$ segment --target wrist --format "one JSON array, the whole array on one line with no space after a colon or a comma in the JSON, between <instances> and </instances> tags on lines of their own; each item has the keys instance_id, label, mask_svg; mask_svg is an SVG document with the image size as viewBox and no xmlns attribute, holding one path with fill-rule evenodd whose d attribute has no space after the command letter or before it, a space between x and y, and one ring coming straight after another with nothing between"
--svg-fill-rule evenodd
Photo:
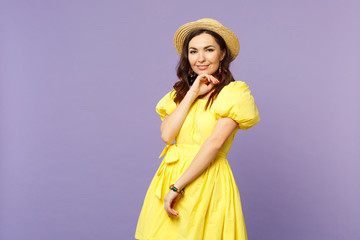
<instances>
[{"instance_id":1,"label":"wrist","mask_svg":"<svg viewBox=\"0 0 360 240\"><path fill-rule=\"evenodd\" d=\"M171 189L173 191L178 193L179 194L183 195L184 193L184 188L178 188L173 184L172 183L169 187L169 189Z\"/></svg>"},{"instance_id":2,"label":"wrist","mask_svg":"<svg viewBox=\"0 0 360 240\"><path fill-rule=\"evenodd\" d=\"M190 99L190 101L194 101L198 96L198 94L193 91L194 90L189 89L186 94L185 97L186 98Z\"/></svg>"},{"instance_id":3,"label":"wrist","mask_svg":"<svg viewBox=\"0 0 360 240\"><path fill-rule=\"evenodd\" d=\"M173 185L177 188L179 189L183 189L185 186L179 182L175 182Z\"/></svg>"}]
</instances>

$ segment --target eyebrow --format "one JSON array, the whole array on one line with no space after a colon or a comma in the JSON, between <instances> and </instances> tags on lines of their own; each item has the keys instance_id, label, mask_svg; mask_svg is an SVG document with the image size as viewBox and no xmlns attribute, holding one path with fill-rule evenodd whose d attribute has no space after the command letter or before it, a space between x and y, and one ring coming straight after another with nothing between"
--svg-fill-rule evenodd
<instances>
[{"instance_id":1,"label":"eyebrow","mask_svg":"<svg viewBox=\"0 0 360 240\"><path fill-rule=\"evenodd\" d=\"M205 46L204 49L206 49L212 47L216 47L212 45L207 45L209 46ZM189 47L189 49L193 49L198 50L194 47Z\"/></svg>"}]
</instances>

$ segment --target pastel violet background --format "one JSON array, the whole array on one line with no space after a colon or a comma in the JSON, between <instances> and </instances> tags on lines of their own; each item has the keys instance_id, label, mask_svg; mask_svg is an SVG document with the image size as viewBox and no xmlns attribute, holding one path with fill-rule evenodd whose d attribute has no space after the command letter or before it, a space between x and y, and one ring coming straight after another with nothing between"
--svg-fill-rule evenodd
<instances>
[{"instance_id":1,"label":"pastel violet background","mask_svg":"<svg viewBox=\"0 0 360 240\"><path fill-rule=\"evenodd\" d=\"M160 141L160 118L155 111L155 105L162 96L171 89L176 80L175 69L178 59L172 43L173 33L184 23L206 17L217 19L237 34L241 44L240 54L231 68L236 79L244 81L249 85L261 115L261 121L253 129L238 132L228 158L239 188L248 234L250 240L351 240L360 239L360 180L359 176L360 164L360 66L360 2L356 0L248 1L109 1L54 1L36 0L32 1L4 0L0 2L0 115L1 146L0 159L0 240L98 240L133 239L137 220L147 188L161 160L157 158L165 144Z\"/></svg>"}]
</instances>

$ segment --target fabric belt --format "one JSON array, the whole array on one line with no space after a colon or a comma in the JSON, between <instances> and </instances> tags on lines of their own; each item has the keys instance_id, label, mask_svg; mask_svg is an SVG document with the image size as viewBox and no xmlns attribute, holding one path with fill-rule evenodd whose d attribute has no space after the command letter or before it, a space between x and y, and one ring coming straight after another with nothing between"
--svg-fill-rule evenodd
<instances>
[{"instance_id":1,"label":"fabric belt","mask_svg":"<svg viewBox=\"0 0 360 240\"><path fill-rule=\"evenodd\" d=\"M193 154L195 158L195 156L200 149L201 147L200 145L180 144L177 143L173 144L166 145L159 157L160 158L165 155L165 156L156 174L157 174L158 177L156 182L155 183L155 195L160 199L162 199L162 190L164 179L164 173L167 166L167 165L172 164L178 162L180 158L180 154L184 153ZM226 158L226 153L222 152L219 152L216 157L219 158Z\"/></svg>"}]
</instances>

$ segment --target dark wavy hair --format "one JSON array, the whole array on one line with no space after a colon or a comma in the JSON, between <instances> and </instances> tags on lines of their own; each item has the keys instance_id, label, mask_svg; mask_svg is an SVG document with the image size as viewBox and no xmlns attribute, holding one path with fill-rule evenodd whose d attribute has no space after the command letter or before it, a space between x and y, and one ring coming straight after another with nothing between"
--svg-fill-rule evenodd
<instances>
[{"instance_id":1,"label":"dark wavy hair","mask_svg":"<svg viewBox=\"0 0 360 240\"><path fill-rule=\"evenodd\" d=\"M188 58L188 48L190 40L196 36L205 33L209 34L214 37L215 41L219 44L221 50L225 50L225 54L224 58L221 62L221 73L216 72L212 75L220 81L220 83L214 85L214 90L210 96L205 106L205 110L210 107L223 87L229 84L230 82L235 81L232 74L229 69L231 60L230 52L223 38L218 34L212 31L204 29L199 29L193 31L189 33L187 37L185 38L179 62L177 66L177 74L179 81L175 83L173 87L176 92L174 100L177 104L181 102L195 79L198 75L192 76L189 73L191 69L190 64Z\"/></svg>"}]
</instances>

